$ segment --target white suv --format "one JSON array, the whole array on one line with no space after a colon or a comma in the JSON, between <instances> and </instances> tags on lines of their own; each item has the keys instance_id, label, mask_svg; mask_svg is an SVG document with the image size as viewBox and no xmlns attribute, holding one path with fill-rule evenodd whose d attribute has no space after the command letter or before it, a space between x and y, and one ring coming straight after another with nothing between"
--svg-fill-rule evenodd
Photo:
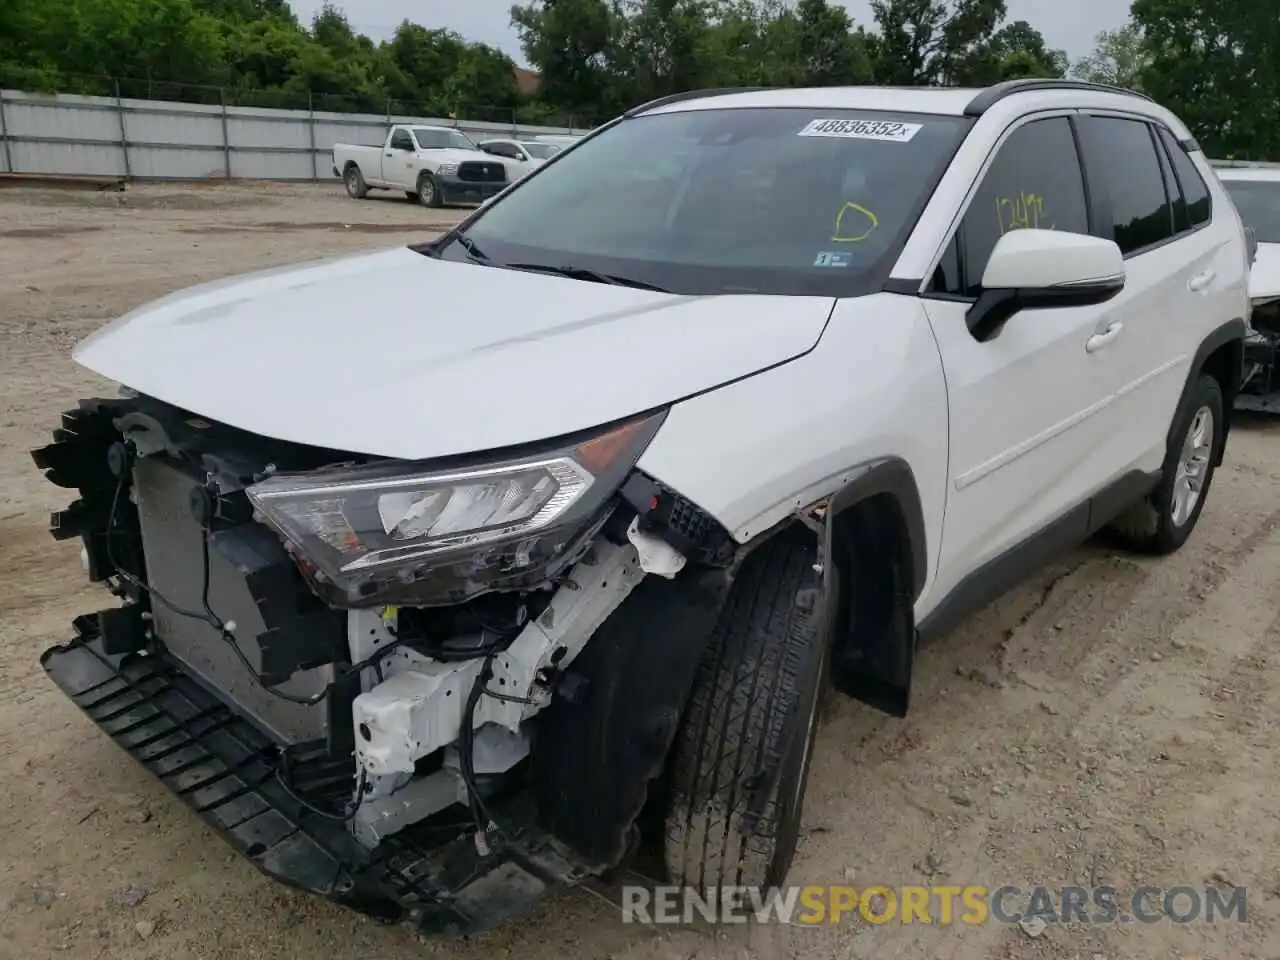
<instances>
[{"instance_id":1,"label":"white suv","mask_svg":"<svg viewBox=\"0 0 1280 960\"><path fill-rule=\"evenodd\" d=\"M830 687L898 716L906 712L917 648L1058 549L1105 527L1141 551L1175 551L1194 528L1224 449L1249 309L1243 224L1187 129L1169 112L1136 94L1069 81L1020 81L984 90L839 88L687 93L638 107L568 148L433 243L265 272L172 295L110 324L74 349L79 363L128 387L120 397L82 401L34 460L82 499L54 519L55 536L80 538L89 578L107 583L122 603L76 621L76 638L43 655L49 675L110 735L270 875L369 912L436 930L473 931L515 915L539 897L639 855L681 884L761 888L784 880L795 846L821 692Z\"/></svg>"}]
</instances>

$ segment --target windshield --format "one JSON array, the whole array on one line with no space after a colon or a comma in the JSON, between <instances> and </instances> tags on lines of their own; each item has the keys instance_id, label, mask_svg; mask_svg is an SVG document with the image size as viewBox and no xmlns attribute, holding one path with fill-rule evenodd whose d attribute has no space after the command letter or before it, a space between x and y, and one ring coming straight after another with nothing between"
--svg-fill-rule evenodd
<instances>
[{"instance_id":1,"label":"windshield","mask_svg":"<svg viewBox=\"0 0 1280 960\"><path fill-rule=\"evenodd\" d=\"M453 149L474 150L478 149L473 141L460 131L444 129L420 128L414 128L413 133L420 149Z\"/></svg>"},{"instance_id":2,"label":"windshield","mask_svg":"<svg viewBox=\"0 0 1280 960\"><path fill-rule=\"evenodd\" d=\"M1224 185L1230 194L1243 221L1255 231L1258 243L1280 243L1280 181L1246 180L1224 180Z\"/></svg>"},{"instance_id":3,"label":"windshield","mask_svg":"<svg viewBox=\"0 0 1280 960\"><path fill-rule=\"evenodd\" d=\"M537 159L548 159L556 153L560 151L560 147L552 144L526 141L521 144L530 156Z\"/></svg>"},{"instance_id":4,"label":"windshield","mask_svg":"<svg viewBox=\"0 0 1280 960\"><path fill-rule=\"evenodd\" d=\"M467 244L449 243L442 252L449 259L472 257L477 250L494 265L518 264L591 271L684 294L741 293L842 296L866 292L881 281L969 124L963 118L807 108L688 110L630 118L581 143L485 209L464 231Z\"/></svg>"}]
</instances>

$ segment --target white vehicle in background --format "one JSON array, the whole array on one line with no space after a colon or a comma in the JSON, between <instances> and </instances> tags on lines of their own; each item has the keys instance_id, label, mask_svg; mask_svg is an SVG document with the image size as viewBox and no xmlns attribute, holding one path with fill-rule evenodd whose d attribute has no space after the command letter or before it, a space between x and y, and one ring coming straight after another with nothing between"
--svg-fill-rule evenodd
<instances>
[{"instance_id":1,"label":"white vehicle in background","mask_svg":"<svg viewBox=\"0 0 1280 960\"><path fill-rule=\"evenodd\" d=\"M583 138L583 135L539 135L534 138L537 142L553 144L565 149L575 144Z\"/></svg>"},{"instance_id":2,"label":"white vehicle in background","mask_svg":"<svg viewBox=\"0 0 1280 960\"><path fill-rule=\"evenodd\" d=\"M1237 408L1280 414L1280 163L1214 161L1215 170L1256 242L1250 278L1251 320L1252 331L1246 343L1245 379L1235 404Z\"/></svg>"},{"instance_id":3,"label":"white vehicle in background","mask_svg":"<svg viewBox=\"0 0 1280 960\"><path fill-rule=\"evenodd\" d=\"M514 182L543 164L564 148L558 144L536 141L498 138L479 141L478 146L483 152L499 158L505 166L508 180Z\"/></svg>"},{"instance_id":4,"label":"white vehicle in background","mask_svg":"<svg viewBox=\"0 0 1280 960\"><path fill-rule=\"evenodd\" d=\"M382 147L337 143L332 147L333 173L343 179L349 196L362 200L371 189L401 190L427 207L440 207L450 203L481 203L500 192L510 183L506 167L495 158L481 151L469 137L454 128L417 124L396 124L391 127Z\"/></svg>"}]
</instances>

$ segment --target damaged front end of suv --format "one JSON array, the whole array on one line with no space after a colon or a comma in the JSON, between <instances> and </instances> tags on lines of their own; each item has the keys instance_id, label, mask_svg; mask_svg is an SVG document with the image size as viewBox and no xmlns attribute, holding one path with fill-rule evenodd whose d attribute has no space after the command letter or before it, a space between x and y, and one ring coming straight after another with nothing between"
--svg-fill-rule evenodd
<instances>
[{"instance_id":1,"label":"damaged front end of suv","mask_svg":"<svg viewBox=\"0 0 1280 960\"><path fill-rule=\"evenodd\" d=\"M1244 347L1244 379L1234 404L1236 409L1271 414L1280 413L1280 295L1255 298L1252 305L1249 334Z\"/></svg>"},{"instance_id":2,"label":"damaged front end of suv","mask_svg":"<svg viewBox=\"0 0 1280 960\"><path fill-rule=\"evenodd\" d=\"M87 577L108 587L119 603L75 621L76 637L41 658L49 675L97 724L261 869L278 879L376 916L435 932L475 932L516 916L539 898L618 864L636 846L638 820L670 750L693 679L727 588L737 547L718 523L635 468L665 414L642 414L590 432L483 457L466 454L421 463L364 456L269 439L127 390L118 398L81 401L33 458L54 485L78 491L78 499L51 521L55 538L80 541Z\"/></svg>"}]
</instances>

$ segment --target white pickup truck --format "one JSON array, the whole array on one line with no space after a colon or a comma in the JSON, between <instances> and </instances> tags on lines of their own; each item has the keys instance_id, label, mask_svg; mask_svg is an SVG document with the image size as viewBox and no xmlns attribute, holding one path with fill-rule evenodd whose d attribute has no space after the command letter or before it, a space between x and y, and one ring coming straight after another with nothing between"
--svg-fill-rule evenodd
<instances>
[{"instance_id":1,"label":"white pickup truck","mask_svg":"<svg viewBox=\"0 0 1280 960\"><path fill-rule=\"evenodd\" d=\"M427 207L440 207L448 203L483 202L500 192L509 182L505 166L499 159L483 152L462 132L452 128L417 124L396 124L391 127L382 147L338 143L332 146L333 173L343 179L348 193L353 199L364 199L370 189L401 190Z\"/></svg>"}]
</instances>

